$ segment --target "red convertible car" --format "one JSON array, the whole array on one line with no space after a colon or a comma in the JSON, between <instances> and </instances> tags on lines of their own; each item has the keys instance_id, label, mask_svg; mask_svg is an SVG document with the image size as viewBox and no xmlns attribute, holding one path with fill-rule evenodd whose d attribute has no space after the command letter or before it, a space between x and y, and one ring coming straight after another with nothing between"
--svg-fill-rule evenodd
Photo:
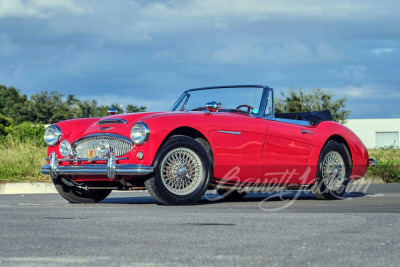
<instances>
[{"instance_id":1,"label":"red convertible car","mask_svg":"<svg viewBox=\"0 0 400 267\"><path fill-rule=\"evenodd\" d=\"M317 199L337 199L342 197L349 182L363 177L369 165L375 165L375 160L369 159L367 151L360 139L346 127L333 121L329 111L298 113L275 113L273 90L267 86L246 85L200 88L185 91L168 112L151 112L128 114L117 114L115 107L108 110L110 116L102 118L86 118L63 121L49 126L44 136L48 149L47 165L42 166L41 172L51 176L57 190L66 200L76 203L98 202L106 198L112 190L146 189L160 203L170 205L192 204L199 200L208 189L216 188L219 194L228 199L238 199L250 191L271 191L277 188L296 189L310 188Z\"/></svg>"}]
</instances>

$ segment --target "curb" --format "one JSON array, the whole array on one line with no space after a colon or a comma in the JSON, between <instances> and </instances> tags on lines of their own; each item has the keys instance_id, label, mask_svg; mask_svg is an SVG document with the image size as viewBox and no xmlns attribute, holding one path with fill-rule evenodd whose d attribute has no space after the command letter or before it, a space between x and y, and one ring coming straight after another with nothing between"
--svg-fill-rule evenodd
<instances>
[{"instance_id":1,"label":"curb","mask_svg":"<svg viewBox=\"0 0 400 267\"><path fill-rule=\"evenodd\" d=\"M37 194L54 193L58 193L52 183L6 183L4 184L0 184L0 194Z\"/></svg>"}]
</instances>

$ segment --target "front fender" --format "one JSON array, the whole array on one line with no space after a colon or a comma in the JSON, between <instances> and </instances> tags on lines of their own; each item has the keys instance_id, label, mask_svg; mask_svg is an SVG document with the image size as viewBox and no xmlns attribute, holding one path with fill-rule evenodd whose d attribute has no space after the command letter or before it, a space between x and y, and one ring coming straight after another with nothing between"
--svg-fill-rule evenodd
<instances>
[{"instance_id":1,"label":"front fender","mask_svg":"<svg viewBox=\"0 0 400 267\"><path fill-rule=\"evenodd\" d=\"M346 127L338 123L329 121L319 123L313 130L314 132L314 142L313 147L311 151L308 165L310 166L315 178L317 171L317 167L320 154L322 149L328 140L334 140L339 137L339 139L344 139L348 145L350 152L352 160L353 165L352 172L350 179L354 180L362 178L365 174L368 168L369 160L368 152L365 146L358 136ZM308 181L308 183L312 183L314 181Z\"/></svg>"}]
</instances>

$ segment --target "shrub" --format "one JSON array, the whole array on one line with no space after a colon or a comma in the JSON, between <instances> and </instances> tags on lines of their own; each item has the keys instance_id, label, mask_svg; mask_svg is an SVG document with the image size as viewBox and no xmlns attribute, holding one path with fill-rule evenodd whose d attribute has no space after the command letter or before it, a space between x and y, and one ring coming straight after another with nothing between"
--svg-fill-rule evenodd
<instances>
[{"instance_id":1,"label":"shrub","mask_svg":"<svg viewBox=\"0 0 400 267\"><path fill-rule=\"evenodd\" d=\"M387 183L400 182L400 149L387 148L385 149L381 149L369 150L369 155L377 160L377 166L373 168L369 168L368 173L367 171L367 176L372 177L380 177Z\"/></svg>"},{"instance_id":2,"label":"shrub","mask_svg":"<svg viewBox=\"0 0 400 267\"><path fill-rule=\"evenodd\" d=\"M12 141L19 143L32 143L37 145L38 146L44 146L45 144L43 138L45 130L45 127L41 124L28 122L24 122L16 126L14 126L9 134Z\"/></svg>"},{"instance_id":3,"label":"shrub","mask_svg":"<svg viewBox=\"0 0 400 267\"><path fill-rule=\"evenodd\" d=\"M11 118L7 117L0 113L0 136L5 136L9 133L10 133L12 129L13 121Z\"/></svg>"},{"instance_id":4,"label":"shrub","mask_svg":"<svg viewBox=\"0 0 400 267\"><path fill-rule=\"evenodd\" d=\"M40 173L41 165L46 164L45 157L46 159L46 147L43 145L38 146L27 139L26 144L12 139L10 135L2 138L2 142L0 142L0 183L9 182L51 182L51 178Z\"/></svg>"}]
</instances>

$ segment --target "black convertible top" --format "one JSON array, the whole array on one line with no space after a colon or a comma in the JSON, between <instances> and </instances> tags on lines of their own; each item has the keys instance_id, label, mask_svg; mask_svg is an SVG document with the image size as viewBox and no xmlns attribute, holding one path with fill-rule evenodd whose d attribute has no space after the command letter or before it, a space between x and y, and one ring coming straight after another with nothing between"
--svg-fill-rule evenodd
<instances>
[{"instance_id":1,"label":"black convertible top","mask_svg":"<svg viewBox=\"0 0 400 267\"><path fill-rule=\"evenodd\" d=\"M323 121L332 121L332 116L330 111L328 110L321 110L323 111L304 112L284 113L275 113L275 117L278 118L290 119L295 120L302 120L309 121L311 125L316 125Z\"/></svg>"}]
</instances>

